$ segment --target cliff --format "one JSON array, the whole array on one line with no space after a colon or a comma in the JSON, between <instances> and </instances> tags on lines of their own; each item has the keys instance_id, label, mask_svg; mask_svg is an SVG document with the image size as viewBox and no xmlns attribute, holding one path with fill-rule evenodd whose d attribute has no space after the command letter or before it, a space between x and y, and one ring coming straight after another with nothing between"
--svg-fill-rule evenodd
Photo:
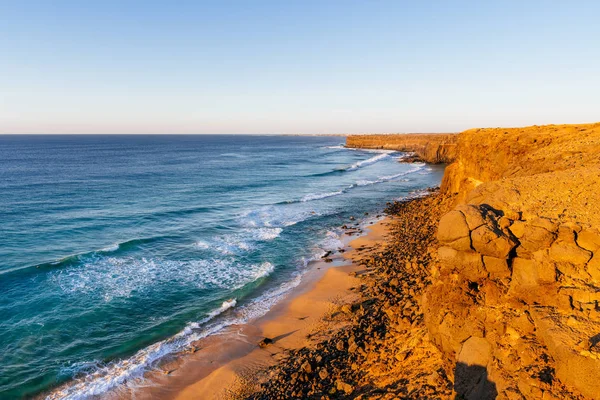
<instances>
[{"instance_id":1,"label":"cliff","mask_svg":"<svg viewBox=\"0 0 600 400\"><path fill-rule=\"evenodd\" d=\"M454 368L454 384L468 398L486 398L482 382L493 381L499 398L562 398L566 392L572 398L600 398L600 203L600 123L583 125L537 126L524 128L468 130L459 135L455 162L446 169L442 189L447 194L455 194L455 208L440 219L437 235L439 242L436 261L431 270L431 284L423 296L422 305L430 337L451 364L480 367L474 372L462 373L460 368Z\"/></svg>"},{"instance_id":2,"label":"cliff","mask_svg":"<svg viewBox=\"0 0 600 400\"><path fill-rule=\"evenodd\" d=\"M269 371L252 399L293 398L322 399L368 398L373 399L411 398L452 399L600 399L600 203L600 123L503 129L475 129L452 138L455 162L446 168L442 189L422 198L387 203L384 242L371 238L351 251L361 283L351 289L359 296L355 302L332 307L332 311L319 322L309 345L288 353L286 360ZM349 146L416 151L437 163L445 140L435 135L379 135L348 138ZM350 236L356 232L355 227L342 226Z\"/></svg>"},{"instance_id":3,"label":"cliff","mask_svg":"<svg viewBox=\"0 0 600 400\"><path fill-rule=\"evenodd\" d=\"M395 150L405 152L413 152L422 160L429 163L451 163L456 157L457 135L453 134L388 134L386 135L352 135L347 137L346 142L346 147L357 148L384 149Z\"/></svg>"}]
</instances>

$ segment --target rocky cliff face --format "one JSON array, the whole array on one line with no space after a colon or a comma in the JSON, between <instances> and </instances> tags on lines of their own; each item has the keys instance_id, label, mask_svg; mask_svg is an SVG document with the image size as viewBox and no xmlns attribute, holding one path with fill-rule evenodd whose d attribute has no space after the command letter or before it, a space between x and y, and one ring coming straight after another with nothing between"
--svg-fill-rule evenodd
<instances>
[{"instance_id":1,"label":"rocky cliff face","mask_svg":"<svg viewBox=\"0 0 600 400\"><path fill-rule=\"evenodd\" d=\"M459 193L463 198L474 188L484 182L497 181L503 179L538 175L543 173L570 170L599 165L600 139L600 123L580 125L555 125L518 128L471 129L458 135L458 144L456 150L456 162L448 167L442 187L443 191Z\"/></svg>"},{"instance_id":2,"label":"rocky cliff face","mask_svg":"<svg viewBox=\"0 0 600 400\"><path fill-rule=\"evenodd\" d=\"M457 207L441 218L437 233L440 246L431 274L432 284L423 296L422 306L431 339L454 365L481 367L464 375L456 367L455 388L458 384L469 399L491 397L483 391L483 382L494 382L499 399L562 398L567 392L571 398L600 398L600 124L588 124L502 129L477 129L461 133L458 140L456 161L446 169L442 191L457 194Z\"/></svg>"},{"instance_id":3,"label":"rocky cliff face","mask_svg":"<svg viewBox=\"0 0 600 400\"><path fill-rule=\"evenodd\" d=\"M407 152L413 152L422 160L429 163L449 163L455 160L456 152L457 134L391 134L389 135L352 135L347 137L346 142L346 147L359 148L386 149Z\"/></svg>"}]
</instances>

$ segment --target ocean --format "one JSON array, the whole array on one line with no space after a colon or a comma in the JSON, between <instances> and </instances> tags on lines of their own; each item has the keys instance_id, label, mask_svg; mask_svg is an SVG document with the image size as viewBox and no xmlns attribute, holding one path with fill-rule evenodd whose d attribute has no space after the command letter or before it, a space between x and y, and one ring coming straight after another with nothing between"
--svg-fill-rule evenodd
<instances>
[{"instance_id":1,"label":"ocean","mask_svg":"<svg viewBox=\"0 0 600 400\"><path fill-rule=\"evenodd\" d=\"M192 342L232 324L245 322L263 314L298 284L311 261L340 246L341 225L382 211L387 202L420 194L424 188L440 185L443 166L398 163L401 152L345 149L342 137L215 135L180 136L176 135L135 136L121 135L0 136L0 398L21 398L45 393L50 398L83 398L104 394L123 384L133 385L164 356L185 350Z\"/></svg>"}]
</instances>

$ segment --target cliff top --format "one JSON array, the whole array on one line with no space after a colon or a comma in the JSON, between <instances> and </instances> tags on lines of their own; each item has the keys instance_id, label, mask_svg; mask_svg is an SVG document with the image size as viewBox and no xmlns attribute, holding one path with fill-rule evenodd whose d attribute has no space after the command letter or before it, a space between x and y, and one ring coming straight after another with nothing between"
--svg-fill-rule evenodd
<instances>
[{"instance_id":1,"label":"cliff top","mask_svg":"<svg viewBox=\"0 0 600 400\"><path fill-rule=\"evenodd\" d=\"M600 206L596 201L600 188L600 123L587 124L534 126L521 128L501 128L471 129L460 134L457 149L457 161L447 169L443 185L444 191L459 193L463 201L474 204L488 204L498 207L518 208L525 213L563 220L571 220L600 226Z\"/></svg>"}]
</instances>

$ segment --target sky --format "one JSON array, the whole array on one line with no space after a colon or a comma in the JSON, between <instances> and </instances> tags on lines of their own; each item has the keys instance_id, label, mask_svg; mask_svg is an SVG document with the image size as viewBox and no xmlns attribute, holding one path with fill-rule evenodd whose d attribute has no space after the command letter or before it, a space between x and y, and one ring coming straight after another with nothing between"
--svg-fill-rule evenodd
<instances>
[{"instance_id":1,"label":"sky","mask_svg":"<svg viewBox=\"0 0 600 400\"><path fill-rule=\"evenodd\" d=\"M53 1L0 0L0 133L201 133L302 134L413 132L456 132L475 127L516 126L600 121L600 1L481 1L285 0L155 1L151 0Z\"/></svg>"}]
</instances>

